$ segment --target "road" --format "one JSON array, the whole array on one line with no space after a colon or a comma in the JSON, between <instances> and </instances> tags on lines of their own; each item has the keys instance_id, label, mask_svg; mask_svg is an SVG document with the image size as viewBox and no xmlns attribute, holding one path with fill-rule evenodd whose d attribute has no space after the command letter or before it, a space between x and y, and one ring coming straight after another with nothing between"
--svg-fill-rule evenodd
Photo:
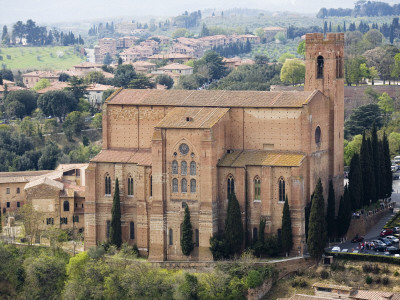
<instances>
[{"instance_id":1,"label":"road","mask_svg":"<svg viewBox=\"0 0 400 300\"><path fill-rule=\"evenodd\" d=\"M384 225L391 219L394 214L388 213L365 235L365 240L370 241L374 240L379 238L379 235ZM391 196L392 202L396 202L395 209L395 213L400 207L400 180L393 180L393 189L394 191ZM343 249L347 249L351 252L358 247L358 243L352 243L348 240L349 241L336 245ZM383 252L376 252L372 250L368 251L364 251L363 253L375 254L383 254ZM399 245L392 245L399 248ZM397 172L399 176L400 172ZM332 248L330 246L329 250Z\"/></svg>"}]
</instances>

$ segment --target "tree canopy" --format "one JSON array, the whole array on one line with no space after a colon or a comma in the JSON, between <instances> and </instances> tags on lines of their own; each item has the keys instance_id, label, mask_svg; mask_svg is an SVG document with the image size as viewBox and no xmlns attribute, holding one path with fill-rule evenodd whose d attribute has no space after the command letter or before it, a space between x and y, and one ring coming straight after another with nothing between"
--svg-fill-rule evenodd
<instances>
[{"instance_id":1,"label":"tree canopy","mask_svg":"<svg viewBox=\"0 0 400 300\"><path fill-rule=\"evenodd\" d=\"M47 115L55 116L59 118L62 123L68 113L76 109L78 102L78 98L76 98L72 92L68 91L49 91L39 97L38 102L38 107Z\"/></svg>"},{"instance_id":2,"label":"tree canopy","mask_svg":"<svg viewBox=\"0 0 400 300\"><path fill-rule=\"evenodd\" d=\"M304 62L298 59L287 59L284 63L281 70L280 78L282 82L289 83L293 85L304 82L305 72L305 66Z\"/></svg>"}]
</instances>

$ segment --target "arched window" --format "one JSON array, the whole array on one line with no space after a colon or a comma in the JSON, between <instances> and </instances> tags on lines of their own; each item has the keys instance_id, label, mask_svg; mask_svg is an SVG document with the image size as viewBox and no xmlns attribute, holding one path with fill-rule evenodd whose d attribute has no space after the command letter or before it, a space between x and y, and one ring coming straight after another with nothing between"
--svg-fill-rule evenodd
<instances>
[{"instance_id":1,"label":"arched window","mask_svg":"<svg viewBox=\"0 0 400 300\"><path fill-rule=\"evenodd\" d=\"M192 161L191 160L190 167L190 174L191 176L195 176L196 174L196 162Z\"/></svg>"},{"instance_id":2,"label":"arched window","mask_svg":"<svg viewBox=\"0 0 400 300\"><path fill-rule=\"evenodd\" d=\"M319 79L323 78L324 64L324 58L322 56L318 56L317 61L317 78Z\"/></svg>"},{"instance_id":3,"label":"arched window","mask_svg":"<svg viewBox=\"0 0 400 300\"><path fill-rule=\"evenodd\" d=\"M134 226L134 222L130 222L130 238L131 240L135 239Z\"/></svg>"},{"instance_id":4,"label":"arched window","mask_svg":"<svg viewBox=\"0 0 400 300\"><path fill-rule=\"evenodd\" d=\"M173 245L173 231L170 227L169 232L169 245Z\"/></svg>"},{"instance_id":5,"label":"arched window","mask_svg":"<svg viewBox=\"0 0 400 300\"><path fill-rule=\"evenodd\" d=\"M16 193L19 194L20 194L20 190L19 186L16 190Z\"/></svg>"},{"instance_id":6,"label":"arched window","mask_svg":"<svg viewBox=\"0 0 400 300\"><path fill-rule=\"evenodd\" d=\"M187 175L187 163L186 161L182 161L181 164L181 175Z\"/></svg>"},{"instance_id":7,"label":"arched window","mask_svg":"<svg viewBox=\"0 0 400 300\"><path fill-rule=\"evenodd\" d=\"M174 193L178 193L178 179L174 178L172 181L172 192Z\"/></svg>"},{"instance_id":8,"label":"arched window","mask_svg":"<svg viewBox=\"0 0 400 300\"><path fill-rule=\"evenodd\" d=\"M195 229L195 246L198 247L199 247L199 230L197 229Z\"/></svg>"},{"instance_id":9,"label":"arched window","mask_svg":"<svg viewBox=\"0 0 400 300\"><path fill-rule=\"evenodd\" d=\"M229 198L230 194L234 193L234 177L231 175L229 175L227 181L227 195Z\"/></svg>"},{"instance_id":10,"label":"arched window","mask_svg":"<svg viewBox=\"0 0 400 300\"><path fill-rule=\"evenodd\" d=\"M133 196L134 194L134 181L132 177L130 175L128 178L128 196Z\"/></svg>"},{"instance_id":11,"label":"arched window","mask_svg":"<svg viewBox=\"0 0 400 300\"><path fill-rule=\"evenodd\" d=\"M178 174L178 163L175 159L172 163L172 174Z\"/></svg>"},{"instance_id":12,"label":"arched window","mask_svg":"<svg viewBox=\"0 0 400 300\"><path fill-rule=\"evenodd\" d=\"M279 181L279 200L280 202L284 202L285 200L285 180L282 178L280 178Z\"/></svg>"},{"instance_id":13,"label":"arched window","mask_svg":"<svg viewBox=\"0 0 400 300\"><path fill-rule=\"evenodd\" d=\"M105 194L107 195L111 195L111 179L109 175L110 174L106 174L105 179Z\"/></svg>"},{"instance_id":14,"label":"arched window","mask_svg":"<svg viewBox=\"0 0 400 300\"><path fill-rule=\"evenodd\" d=\"M315 142L317 145L318 146L320 145L321 139L321 131L320 126L317 126L315 132Z\"/></svg>"},{"instance_id":15,"label":"arched window","mask_svg":"<svg viewBox=\"0 0 400 300\"><path fill-rule=\"evenodd\" d=\"M253 242L256 242L258 239L258 230L255 226L253 229Z\"/></svg>"},{"instance_id":16,"label":"arched window","mask_svg":"<svg viewBox=\"0 0 400 300\"><path fill-rule=\"evenodd\" d=\"M259 177L257 175L254 180L254 200L261 200L261 182Z\"/></svg>"},{"instance_id":17,"label":"arched window","mask_svg":"<svg viewBox=\"0 0 400 300\"><path fill-rule=\"evenodd\" d=\"M152 174L151 176L150 174L150 197L152 197L153 191Z\"/></svg>"},{"instance_id":18,"label":"arched window","mask_svg":"<svg viewBox=\"0 0 400 300\"><path fill-rule=\"evenodd\" d=\"M63 203L63 207L64 211L69 211L69 201L64 201Z\"/></svg>"},{"instance_id":19,"label":"arched window","mask_svg":"<svg viewBox=\"0 0 400 300\"><path fill-rule=\"evenodd\" d=\"M190 192L192 193L196 193L196 181L195 179L191 179L190 182Z\"/></svg>"},{"instance_id":20,"label":"arched window","mask_svg":"<svg viewBox=\"0 0 400 300\"><path fill-rule=\"evenodd\" d=\"M181 181L181 191L182 193L186 193L187 191L187 181L184 177Z\"/></svg>"},{"instance_id":21,"label":"arched window","mask_svg":"<svg viewBox=\"0 0 400 300\"><path fill-rule=\"evenodd\" d=\"M110 230L111 222L112 221L108 220L106 222L106 239L108 240L110 236Z\"/></svg>"}]
</instances>

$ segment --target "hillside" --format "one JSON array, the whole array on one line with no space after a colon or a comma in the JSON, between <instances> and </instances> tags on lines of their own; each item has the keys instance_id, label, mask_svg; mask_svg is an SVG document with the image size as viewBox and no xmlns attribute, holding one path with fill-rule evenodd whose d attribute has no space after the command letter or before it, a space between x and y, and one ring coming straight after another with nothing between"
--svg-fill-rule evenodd
<instances>
[{"instance_id":1,"label":"hillside","mask_svg":"<svg viewBox=\"0 0 400 300\"><path fill-rule=\"evenodd\" d=\"M0 48L0 63L3 68L7 68L13 70L52 70L67 69L86 60L85 57L79 54L74 47L68 46L58 46L54 47L22 47Z\"/></svg>"}]
</instances>

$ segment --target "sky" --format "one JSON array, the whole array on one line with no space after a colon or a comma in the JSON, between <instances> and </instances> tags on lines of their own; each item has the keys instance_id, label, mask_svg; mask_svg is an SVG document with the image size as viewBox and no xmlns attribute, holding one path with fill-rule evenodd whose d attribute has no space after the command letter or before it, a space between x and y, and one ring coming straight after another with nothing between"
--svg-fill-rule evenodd
<instances>
[{"instance_id":1,"label":"sky","mask_svg":"<svg viewBox=\"0 0 400 300\"><path fill-rule=\"evenodd\" d=\"M25 21L28 19L32 19L38 23L53 23L71 21L81 21L104 18L144 16L175 16L181 14L186 10L190 12L196 10L212 9L221 10L232 8L241 8L260 9L270 11L290 11L302 13L316 13L321 7L332 8L342 7L345 8L353 8L355 1L349 0L248 0L147 0L36 0L0 0L0 24L9 24L14 23L19 20ZM386 0L385 2L392 4L399 0Z\"/></svg>"}]
</instances>

